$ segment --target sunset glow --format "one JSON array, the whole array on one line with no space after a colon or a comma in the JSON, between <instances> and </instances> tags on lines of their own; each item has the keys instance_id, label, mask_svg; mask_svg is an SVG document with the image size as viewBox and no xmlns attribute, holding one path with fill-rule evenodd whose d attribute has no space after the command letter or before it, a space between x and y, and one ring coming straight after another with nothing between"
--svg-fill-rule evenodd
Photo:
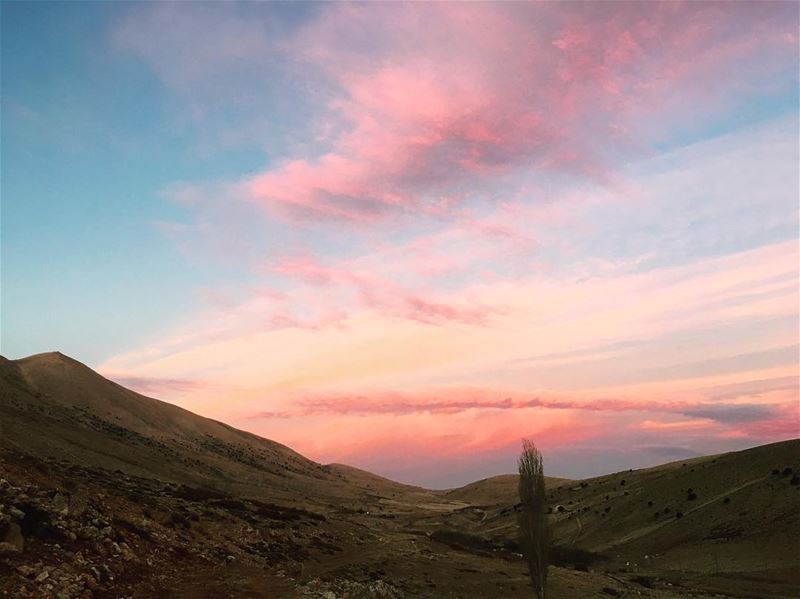
<instances>
[{"instance_id":1,"label":"sunset glow","mask_svg":"<svg viewBox=\"0 0 800 599\"><path fill-rule=\"evenodd\" d=\"M513 470L521 436L533 438L544 453L548 474L579 477L799 437L798 5L790 2L547 3L161 3L96 3L77 13L51 6L44 19L36 3L4 6L3 191L2 355L13 357L59 349L129 388L283 443L316 461L348 463L400 481L441 488ZM40 43L60 51L37 54Z\"/></svg>"}]
</instances>

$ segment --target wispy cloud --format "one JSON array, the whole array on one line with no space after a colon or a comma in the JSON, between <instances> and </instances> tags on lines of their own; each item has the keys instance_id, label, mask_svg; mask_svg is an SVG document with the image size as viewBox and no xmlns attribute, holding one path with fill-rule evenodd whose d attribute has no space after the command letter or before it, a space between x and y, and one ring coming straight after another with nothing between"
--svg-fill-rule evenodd
<instances>
[{"instance_id":1,"label":"wispy cloud","mask_svg":"<svg viewBox=\"0 0 800 599\"><path fill-rule=\"evenodd\" d=\"M482 391L476 396L465 392L465 399L444 399L440 400L420 399L389 392L380 393L375 396L344 396L307 399L296 401L294 410L279 412L258 412L247 417L251 419L261 419L327 415L349 415L364 416L375 415L454 414L467 411L516 411L539 408L547 410L568 410L598 412L635 412L679 414L691 418L698 418L733 424L771 420L783 415L790 404L771 405L767 404L732 404L677 401L669 402L646 400L625 400L603 399L580 400L532 398L515 400L511 398L497 399L483 399L491 391Z\"/></svg>"},{"instance_id":2,"label":"wispy cloud","mask_svg":"<svg viewBox=\"0 0 800 599\"><path fill-rule=\"evenodd\" d=\"M548 446L597 441L619 451L613 432L636 447L695 452L735 441L783 439L796 427L798 319L797 117L763 108L797 96L797 7L791 3L624 3L322 4L295 11L283 5L132 6L110 36L115 48L146 63L194 124L217 145L251 143L263 150L263 164L221 181L178 181L163 192L191 215L188 221L158 225L195 265L223 263L237 273L235 288L216 287L208 307L138 348L109 358L102 367L146 386L159 379L167 396L296 446L320 459L354 459L366 452L384 465L399 440L420 439L418 464L453 445L491 460L506 453L519 435L533 433ZM191 387L199 379L216 388Z\"/></svg>"},{"instance_id":3,"label":"wispy cloud","mask_svg":"<svg viewBox=\"0 0 800 599\"><path fill-rule=\"evenodd\" d=\"M144 394L168 394L174 392L190 392L209 388L206 382L183 379L157 378L151 377L117 376L109 373L107 377L121 385Z\"/></svg>"}]
</instances>

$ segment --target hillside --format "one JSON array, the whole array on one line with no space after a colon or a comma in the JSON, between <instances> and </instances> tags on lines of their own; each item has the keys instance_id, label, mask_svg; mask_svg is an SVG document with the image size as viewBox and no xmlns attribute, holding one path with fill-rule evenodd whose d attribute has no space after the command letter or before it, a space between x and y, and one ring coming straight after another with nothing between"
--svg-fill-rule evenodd
<instances>
[{"instance_id":1,"label":"hillside","mask_svg":"<svg viewBox=\"0 0 800 599\"><path fill-rule=\"evenodd\" d=\"M501 475L442 492L404 485L343 464L319 465L286 447L123 388L66 356L51 352L12 362L0 357L0 597L209 597L321 598L530 597L530 583L516 544L516 475ZM550 596L556 598L627 596L658 597L796 597L800 528L798 477L800 441L792 441L578 481L549 479L547 484L553 542Z\"/></svg>"},{"instance_id":2,"label":"hillside","mask_svg":"<svg viewBox=\"0 0 800 599\"><path fill-rule=\"evenodd\" d=\"M800 439L730 453L678 461L647 469L629 471L578 481L561 481L547 486L553 539L576 563L653 575L657 572L692 572L715 575L715 589L730 590L720 575L737 575L753 580L734 583L739 593L749 588L757 597L799 588L800 522L800 486L797 475L800 470ZM448 496L475 496L480 500L469 509L449 514L443 525L467 531L501 546L514 541L516 534L515 499L507 489L517 483L515 474L481 481L494 491L475 494L475 484L449 492ZM504 506L489 500L493 495L507 498Z\"/></svg>"},{"instance_id":3,"label":"hillside","mask_svg":"<svg viewBox=\"0 0 800 599\"><path fill-rule=\"evenodd\" d=\"M478 506L512 505L518 501L518 476L514 474L505 474L491 477L470 483L461 487L444 491L443 495L449 499L461 501ZM569 482L568 479L549 477L545 477L545 486L551 488Z\"/></svg>"},{"instance_id":4,"label":"hillside","mask_svg":"<svg viewBox=\"0 0 800 599\"><path fill-rule=\"evenodd\" d=\"M310 485L316 497L349 495L356 480L311 461L283 445L194 414L177 406L135 393L103 377L84 365L58 352L37 355L13 362L2 358L3 384L0 397L0 445L38 456L65 459L78 464L120 471L127 474L204 487L227 493L295 499L298 494L306 495Z\"/></svg>"}]
</instances>

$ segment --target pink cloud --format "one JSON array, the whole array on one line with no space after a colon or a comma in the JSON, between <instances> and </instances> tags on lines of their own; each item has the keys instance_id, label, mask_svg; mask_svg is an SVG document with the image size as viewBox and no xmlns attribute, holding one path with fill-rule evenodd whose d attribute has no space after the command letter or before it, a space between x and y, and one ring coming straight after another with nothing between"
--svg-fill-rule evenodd
<instances>
[{"instance_id":1,"label":"pink cloud","mask_svg":"<svg viewBox=\"0 0 800 599\"><path fill-rule=\"evenodd\" d=\"M736 86L744 67L757 74L758 58L769 55L775 68L789 68L787 46L796 43L785 7L691 5L615 3L593 8L581 5L518 5L476 4L330 7L287 45L305 64L328 77L337 90L324 117L332 132L329 151L315 158L291 158L248 181L251 198L270 210L291 218L371 222L412 213L438 212L436 201L443 193L457 202L481 191L483 180L508 174L519 168L579 174L596 181L612 181L611 156L642 144L629 136L638 121L669 104L672 111L693 110L693 104L673 105L679 96L696 97ZM353 49L368 45L369 53Z\"/></svg>"},{"instance_id":2,"label":"pink cloud","mask_svg":"<svg viewBox=\"0 0 800 599\"><path fill-rule=\"evenodd\" d=\"M548 398L513 398L495 399L499 392L488 389L459 390L446 389L437 394L433 391L427 391L423 397L388 391L384 391L361 396L355 395L305 398L294 402L294 408L284 412L258 412L248 418L271 418L277 415L283 417L292 413L296 416L338 415L357 416L384 415L403 416L417 414L454 414L470 411L514 411L534 409L600 412L645 412L649 414L677 414L693 420L687 422L713 422L735 425L779 420L790 414L792 405L784 399L782 403L741 403L710 402L704 399L664 401L651 399L604 399L595 397L582 399ZM442 395L441 399L429 399L429 394ZM681 423L667 423L663 426L681 426ZM652 426L662 426L657 422ZM642 426L647 427L647 420Z\"/></svg>"},{"instance_id":3,"label":"pink cloud","mask_svg":"<svg viewBox=\"0 0 800 599\"><path fill-rule=\"evenodd\" d=\"M796 182L795 150L770 153L790 136L738 137L642 165L656 176L619 166L630 157L648 156L660 144L730 116L740 98L777 87L797 58L796 6L788 4L621 3L322 4L300 28L267 40L265 24L225 18L215 30L213 9L199 9L165 42L175 9L157 8L164 22L143 24L160 37L151 49L134 19L117 41L147 57L167 84L194 98L226 93L229 73L279 60L292 77L291 94L302 87L315 101L309 136L270 152L271 163L258 173L229 185L171 186L169 196L201 214L197 226L163 226L180 243L193 230L209 238L207 254L250 265L257 280L232 299L219 300L146 348L108 361L126 376L170 380L215 418L242 419L252 429L326 461L372 454L387 463L396 457L396 444L417 445L416 466L436 455L486 457L511 446L528 433L550 446L589 440L615 445L623 437L659 447L664 435L693 441L697 449L726 436L747 440L783 438L796 428L796 356L785 350L797 344L797 244L778 228L794 218L778 188L789 187L782 165L789 162ZM198 33L219 41L221 51L206 64L189 52ZM209 378L221 382L227 391L180 388L178 382ZM244 222L270 243L249 248ZM690 229L707 221L723 224L697 233ZM636 244L649 234L654 238L640 254ZM785 381L770 387L752 383L757 379Z\"/></svg>"},{"instance_id":4,"label":"pink cloud","mask_svg":"<svg viewBox=\"0 0 800 599\"><path fill-rule=\"evenodd\" d=\"M452 265L450 261L431 266L426 259L418 265L403 258L399 264L387 266L382 274L378 274L378 268L369 260L343 260L333 266L323 265L313 257L306 255L299 255L278 260L271 268L273 272L314 288L320 302L329 304L343 297L351 310L358 307L393 316L430 324L446 322L461 322L465 324L484 325L493 314L498 313L497 309L469 302L435 299L435 294L430 294L424 299L407 284L403 284L389 275L392 270L410 266L413 272L430 274ZM295 293L294 300L299 296Z\"/></svg>"}]
</instances>

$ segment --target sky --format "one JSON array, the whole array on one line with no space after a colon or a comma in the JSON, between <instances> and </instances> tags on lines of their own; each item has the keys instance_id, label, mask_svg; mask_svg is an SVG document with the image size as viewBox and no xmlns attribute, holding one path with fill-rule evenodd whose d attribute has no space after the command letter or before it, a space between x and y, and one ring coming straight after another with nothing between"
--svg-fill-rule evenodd
<instances>
[{"instance_id":1,"label":"sky","mask_svg":"<svg viewBox=\"0 0 800 599\"><path fill-rule=\"evenodd\" d=\"M130 388L284 443L316 461L348 463L400 481L442 488L515 469L521 437L532 438L542 450L547 474L583 477L799 437L798 6L795 2L423 3L97 3L2 2L2 324L0 351L10 359L58 349Z\"/></svg>"}]
</instances>

